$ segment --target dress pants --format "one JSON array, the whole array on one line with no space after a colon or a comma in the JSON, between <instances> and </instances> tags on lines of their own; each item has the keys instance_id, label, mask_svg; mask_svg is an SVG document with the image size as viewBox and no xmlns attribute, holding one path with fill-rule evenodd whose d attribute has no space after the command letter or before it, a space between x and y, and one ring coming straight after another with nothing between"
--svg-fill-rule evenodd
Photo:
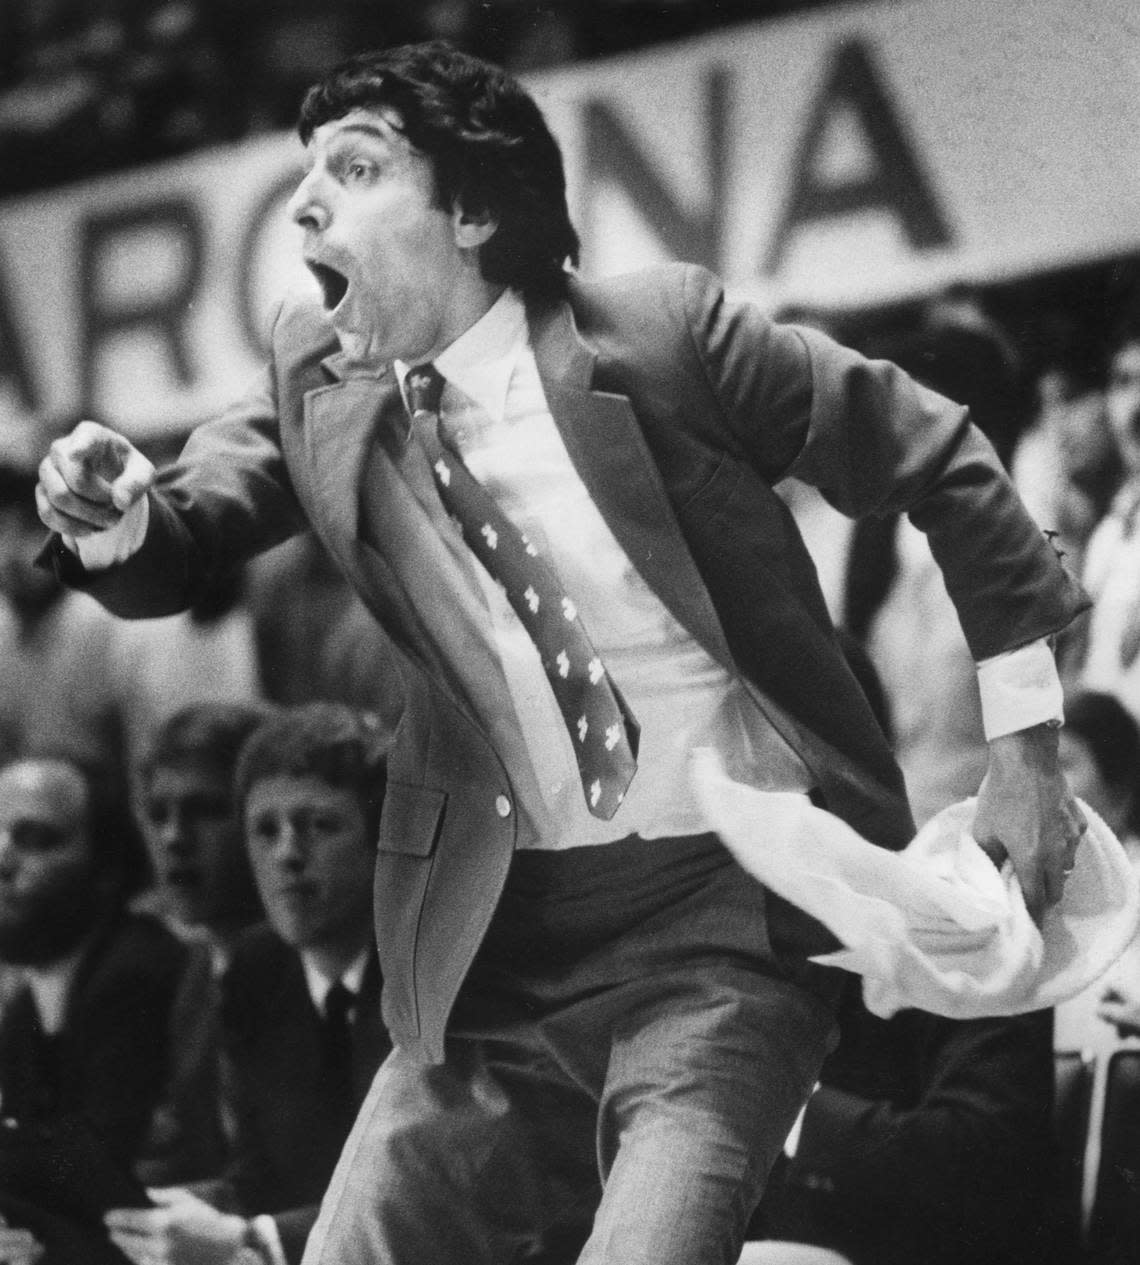
<instances>
[{"instance_id":1,"label":"dress pants","mask_svg":"<svg viewBox=\"0 0 1140 1265\"><path fill-rule=\"evenodd\" d=\"M342 1154L304 1256L304 1265L497 1265L526 1261L576 1259L584 1265L734 1265L764 1181L834 1039L835 974L774 952L768 937L764 889L740 869L713 835L517 854L502 899L453 1013L444 1064L427 1066L397 1047L379 1071Z\"/></svg>"}]
</instances>

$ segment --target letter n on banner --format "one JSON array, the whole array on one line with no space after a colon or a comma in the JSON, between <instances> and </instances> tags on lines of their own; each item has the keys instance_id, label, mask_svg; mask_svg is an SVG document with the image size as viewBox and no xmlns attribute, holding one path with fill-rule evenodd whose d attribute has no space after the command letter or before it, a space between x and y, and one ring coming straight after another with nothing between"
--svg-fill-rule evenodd
<instances>
[{"instance_id":1,"label":"letter n on banner","mask_svg":"<svg viewBox=\"0 0 1140 1265\"><path fill-rule=\"evenodd\" d=\"M796 229L811 223L870 210L894 215L914 249L927 249L951 245L953 236L917 155L863 41L851 40L839 45L826 79L815 101L792 160L791 189L762 264L762 272L767 275L778 273ZM822 174L819 161L830 121L845 107L855 116L873 156L873 168L866 173L840 178Z\"/></svg>"},{"instance_id":2,"label":"letter n on banner","mask_svg":"<svg viewBox=\"0 0 1140 1265\"><path fill-rule=\"evenodd\" d=\"M706 208L688 212L668 188L650 159L644 154L612 108L598 100L586 101L583 114L586 139L587 188L597 181L609 182L624 190L671 257L716 268L720 265L727 178L729 78L724 69L713 67L705 80L708 164L705 182L708 192Z\"/></svg>"}]
</instances>

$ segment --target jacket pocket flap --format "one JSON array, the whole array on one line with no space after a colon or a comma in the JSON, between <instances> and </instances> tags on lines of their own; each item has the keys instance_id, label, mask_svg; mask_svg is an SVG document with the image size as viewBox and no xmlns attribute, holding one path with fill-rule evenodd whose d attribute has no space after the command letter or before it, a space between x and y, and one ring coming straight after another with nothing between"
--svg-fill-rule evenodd
<instances>
[{"instance_id":1,"label":"jacket pocket flap","mask_svg":"<svg viewBox=\"0 0 1140 1265\"><path fill-rule=\"evenodd\" d=\"M422 786L388 781L381 815L378 848L382 852L428 857L434 850L447 797L446 792Z\"/></svg>"}]
</instances>

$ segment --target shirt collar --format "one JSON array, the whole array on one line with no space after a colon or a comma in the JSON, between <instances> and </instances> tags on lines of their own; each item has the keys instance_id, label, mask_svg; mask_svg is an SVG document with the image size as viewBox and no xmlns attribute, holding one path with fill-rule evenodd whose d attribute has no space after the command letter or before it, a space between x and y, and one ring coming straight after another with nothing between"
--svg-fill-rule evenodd
<instances>
[{"instance_id":1,"label":"shirt collar","mask_svg":"<svg viewBox=\"0 0 1140 1265\"><path fill-rule=\"evenodd\" d=\"M493 421L500 422L505 417L507 395L512 375L520 353L527 341L527 322L524 302L516 291L506 289L486 313L438 356L434 363L449 385L454 386L486 412ZM397 360L394 366L402 390L406 375L412 366Z\"/></svg>"},{"instance_id":2,"label":"shirt collar","mask_svg":"<svg viewBox=\"0 0 1140 1265\"><path fill-rule=\"evenodd\" d=\"M320 970L308 954L303 949L300 953L301 961L309 994L318 1013L323 1014L327 996L336 980L331 979ZM371 951L366 946L360 953L340 975L339 980L355 997L359 996Z\"/></svg>"},{"instance_id":3,"label":"shirt collar","mask_svg":"<svg viewBox=\"0 0 1140 1265\"><path fill-rule=\"evenodd\" d=\"M25 968L25 977L34 1000L43 1030L50 1035L58 1033L64 1026L69 995L75 975L87 944L86 938L81 945L64 957L46 966Z\"/></svg>"}]
</instances>

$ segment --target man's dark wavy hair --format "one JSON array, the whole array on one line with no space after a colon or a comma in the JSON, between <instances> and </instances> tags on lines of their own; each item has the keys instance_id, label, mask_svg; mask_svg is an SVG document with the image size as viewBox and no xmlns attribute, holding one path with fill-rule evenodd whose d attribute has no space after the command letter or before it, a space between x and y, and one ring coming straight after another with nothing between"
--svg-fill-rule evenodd
<instances>
[{"instance_id":1,"label":"man's dark wavy hair","mask_svg":"<svg viewBox=\"0 0 1140 1265\"><path fill-rule=\"evenodd\" d=\"M306 145L318 127L358 109L393 108L402 120L402 132L413 148L432 160L439 205L449 209L457 204L470 214L487 213L497 221L497 231L480 249L480 268L485 280L513 287L529 298L559 297L566 289L566 265L577 266L580 241L569 217L561 152L536 103L515 79L496 66L462 53L441 40L355 55L309 89L300 109L298 132Z\"/></svg>"}]
</instances>

